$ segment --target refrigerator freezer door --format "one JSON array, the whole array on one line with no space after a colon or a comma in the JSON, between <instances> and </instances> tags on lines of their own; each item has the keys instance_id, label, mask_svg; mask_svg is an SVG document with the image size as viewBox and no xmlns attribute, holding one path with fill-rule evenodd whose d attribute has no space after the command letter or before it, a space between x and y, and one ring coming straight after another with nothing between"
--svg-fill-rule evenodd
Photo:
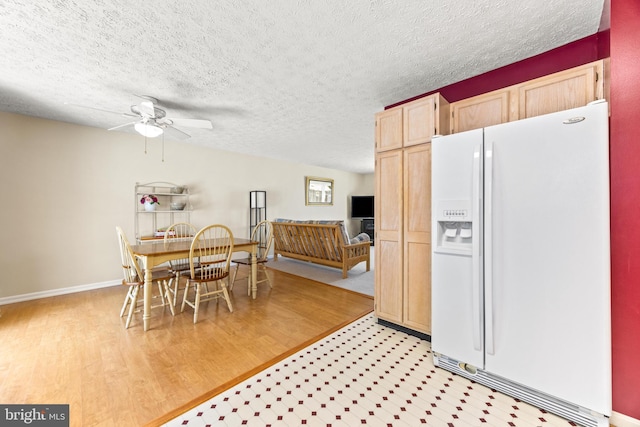
<instances>
[{"instance_id":1,"label":"refrigerator freezer door","mask_svg":"<svg viewBox=\"0 0 640 427\"><path fill-rule=\"evenodd\" d=\"M432 231L432 350L482 369L484 363L482 294L481 247L482 236L480 224L481 209L482 161L482 129L434 139L432 143ZM445 235L450 228L456 223L456 233L453 237ZM446 239L457 240L447 243Z\"/></svg>"},{"instance_id":2,"label":"refrigerator freezer door","mask_svg":"<svg viewBox=\"0 0 640 427\"><path fill-rule=\"evenodd\" d=\"M485 219L493 234L486 236L486 258L492 265L486 268L485 286L487 293L486 329L493 337L494 351L487 353L485 361L487 371L606 415L611 413L609 218L608 127L607 104L605 103L485 128L485 146L492 146L491 168L487 166L485 182L492 182L491 196L485 200Z\"/></svg>"}]
</instances>

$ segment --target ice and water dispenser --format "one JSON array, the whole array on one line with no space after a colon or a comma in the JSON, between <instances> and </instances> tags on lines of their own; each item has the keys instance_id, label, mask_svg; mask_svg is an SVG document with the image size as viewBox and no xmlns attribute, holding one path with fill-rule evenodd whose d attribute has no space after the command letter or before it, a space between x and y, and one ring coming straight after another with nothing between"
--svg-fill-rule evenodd
<instances>
[{"instance_id":1,"label":"ice and water dispenser","mask_svg":"<svg viewBox=\"0 0 640 427\"><path fill-rule=\"evenodd\" d=\"M471 202L462 200L454 200L452 201L443 201L438 204L436 211L437 228L436 233L437 238L435 252L446 253L468 255L472 255L472 246L474 235L472 220Z\"/></svg>"}]
</instances>

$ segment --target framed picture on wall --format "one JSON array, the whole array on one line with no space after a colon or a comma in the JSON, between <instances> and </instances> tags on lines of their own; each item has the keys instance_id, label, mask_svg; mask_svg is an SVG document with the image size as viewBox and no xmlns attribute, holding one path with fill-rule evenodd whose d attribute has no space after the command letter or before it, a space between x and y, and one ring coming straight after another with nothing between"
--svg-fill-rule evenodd
<instances>
[{"instance_id":1,"label":"framed picture on wall","mask_svg":"<svg viewBox=\"0 0 640 427\"><path fill-rule=\"evenodd\" d=\"M305 182L305 205L333 205L333 189L334 183L333 179L307 176Z\"/></svg>"}]
</instances>

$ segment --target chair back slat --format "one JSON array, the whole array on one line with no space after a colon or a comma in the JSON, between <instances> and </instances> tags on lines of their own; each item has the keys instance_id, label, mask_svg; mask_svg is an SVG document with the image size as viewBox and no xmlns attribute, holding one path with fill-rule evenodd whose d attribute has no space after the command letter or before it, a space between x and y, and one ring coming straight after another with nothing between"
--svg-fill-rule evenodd
<instances>
[{"instance_id":1,"label":"chair back slat","mask_svg":"<svg viewBox=\"0 0 640 427\"><path fill-rule=\"evenodd\" d=\"M165 248L168 243L178 241L191 241L197 233L197 230L195 226L186 222L182 222L178 223L175 223L171 225L166 229L164 239ZM189 259L186 258L169 261L171 269L175 271L189 270Z\"/></svg>"},{"instance_id":2,"label":"chair back slat","mask_svg":"<svg viewBox=\"0 0 640 427\"><path fill-rule=\"evenodd\" d=\"M143 276L138 261L134 256L127 238L120 226L116 226L116 230L118 235L120 252L123 271L123 276L124 280L123 283L131 284L132 283L139 282Z\"/></svg>"},{"instance_id":3,"label":"chair back slat","mask_svg":"<svg viewBox=\"0 0 640 427\"><path fill-rule=\"evenodd\" d=\"M214 224L205 227L196 233L191 246L189 259L191 278L195 280L206 281L211 281L228 276L232 252L233 252L233 235L230 229L224 225Z\"/></svg>"},{"instance_id":4,"label":"chair back slat","mask_svg":"<svg viewBox=\"0 0 640 427\"><path fill-rule=\"evenodd\" d=\"M272 245L273 241L273 228L270 221L266 220L263 220L256 225L253 230L251 236L251 241L258 241L257 252L257 261L266 261Z\"/></svg>"}]
</instances>

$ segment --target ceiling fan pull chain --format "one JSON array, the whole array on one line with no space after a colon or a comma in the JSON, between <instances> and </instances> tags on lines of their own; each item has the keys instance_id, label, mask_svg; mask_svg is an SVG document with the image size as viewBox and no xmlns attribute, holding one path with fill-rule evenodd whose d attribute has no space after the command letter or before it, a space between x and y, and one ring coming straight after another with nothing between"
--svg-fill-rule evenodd
<instances>
[{"instance_id":1,"label":"ceiling fan pull chain","mask_svg":"<svg viewBox=\"0 0 640 427\"><path fill-rule=\"evenodd\" d=\"M164 153L165 141L164 134L163 132L162 139L162 162L164 162Z\"/></svg>"},{"instance_id":2,"label":"ceiling fan pull chain","mask_svg":"<svg viewBox=\"0 0 640 427\"><path fill-rule=\"evenodd\" d=\"M147 138L145 135L144 139L145 143L145 146L144 153L147 154Z\"/></svg>"}]
</instances>

